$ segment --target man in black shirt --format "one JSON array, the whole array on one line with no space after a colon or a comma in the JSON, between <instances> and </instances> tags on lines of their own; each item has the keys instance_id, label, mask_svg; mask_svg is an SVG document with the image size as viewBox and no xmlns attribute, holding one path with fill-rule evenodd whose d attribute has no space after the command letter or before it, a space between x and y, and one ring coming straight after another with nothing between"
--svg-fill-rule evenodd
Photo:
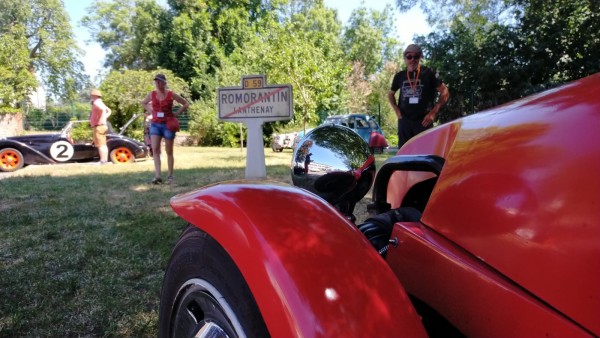
<instances>
[{"instance_id":1,"label":"man in black shirt","mask_svg":"<svg viewBox=\"0 0 600 338\"><path fill-rule=\"evenodd\" d=\"M388 94L388 99L398 118L398 138L399 148L403 146L409 139L421 132L432 127L438 111L445 104L449 97L449 91L436 72L433 69L420 65L420 60L422 56L422 51L419 45L411 44L404 50L404 59L407 66L406 70L396 73L392 82L391 88ZM395 95L398 90L401 92L396 103ZM436 95L436 90L441 95L435 104Z\"/></svg>"}]
</instances>

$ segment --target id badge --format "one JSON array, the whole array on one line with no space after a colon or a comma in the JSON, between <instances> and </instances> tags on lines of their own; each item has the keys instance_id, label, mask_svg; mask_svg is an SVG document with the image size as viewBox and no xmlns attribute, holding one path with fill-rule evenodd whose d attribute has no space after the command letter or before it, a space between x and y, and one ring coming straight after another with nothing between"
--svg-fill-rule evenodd
<instances>
[{"instance_id":1,"label":"id badge","mask_svg":"<svg viewBox=\"0 0 600 338\"><path fill-rule=\"evenodd\" d=\"M409 100L409 104L418 104L419 102L419 98L417 97L410 97Z\"/></svg>"},{"instance_id":2,"label":"id badge","mask_svg":"<svg viewBox=\"0 0 600 338\"><path fill-rule=\"evenodd\" d=\"M160 118L164 118L164 112L157 112L157 117Z\"/></svg>"}]
</instances>

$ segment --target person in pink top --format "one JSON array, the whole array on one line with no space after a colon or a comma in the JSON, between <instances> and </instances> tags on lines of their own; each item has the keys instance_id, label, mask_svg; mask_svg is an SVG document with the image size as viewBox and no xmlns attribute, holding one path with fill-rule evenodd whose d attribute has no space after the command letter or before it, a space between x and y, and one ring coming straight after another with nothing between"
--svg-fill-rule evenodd
<instances>
[{"instance_id":1,"label":"person in pink top","mask_svg":"<svg viewBox=\"0 0 600 338\"><path fill-rule=\"evenodd\" d=\"M152 152L155 168L154 179L149 183L156 184L160 184L163 182L161 176L161 160L160 156L162 139L165 138L165 149L167 154L168 174L168 183L172 183L174 162L173 149L175 136L175 132L167 129L167 119L171 117L176 117L186 111L189 106L188 101L167 88L167 80L165 74L157 74L154 79L156 89L150 93L140 102L146 111L151 112L152 116L150 128L149 132L151 137L152 148ZM173 100L181 104L180 108L173 112Z\"/></svg>"},{"instance_id":2,"label":"person in pink top","mask_svg":"<svg viewBox=\"0 0 600 338\"><path fill-rule=\"evenodd\" d=\"M90 124L93 129L93 144L97 147L100 159L99 164L108 164L108 150L106 142L106 136L108 128L107 125L107 120L112 112L103 102L101 98L102 94L99 90L93 89L90 94L92 107L90 117Z\"/></svg>"}]
</instances>

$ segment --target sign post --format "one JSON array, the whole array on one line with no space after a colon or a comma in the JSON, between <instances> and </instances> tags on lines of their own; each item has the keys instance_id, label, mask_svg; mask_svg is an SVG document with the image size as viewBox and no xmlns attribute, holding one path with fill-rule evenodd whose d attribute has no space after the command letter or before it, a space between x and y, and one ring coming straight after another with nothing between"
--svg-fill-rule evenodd
<instances>
[{"instance_id":1,"label":"sign post","mask_svg":"<svg viewBox=\"0 0 600 338\"><path fill-rule=\"evenodd\" d=\"M290 120L293 115L293 98L291 85L266 85L266 75L248 75L241 78L241 87L226 87L217 89L217 103L219 120L231 122L241 122L246 124L248 129L247 141L246 178L266 178L266 169L264 149L264 143L262 137L262 126L264 122L283 120Z\"/></svg>"}]
</instances>

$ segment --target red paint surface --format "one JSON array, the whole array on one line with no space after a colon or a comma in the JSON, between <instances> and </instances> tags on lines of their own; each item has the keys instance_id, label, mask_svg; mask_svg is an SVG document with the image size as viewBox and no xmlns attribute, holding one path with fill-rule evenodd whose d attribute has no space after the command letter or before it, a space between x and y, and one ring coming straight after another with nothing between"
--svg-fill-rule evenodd
<instances>
[{"instance_id":1,"label":"red paint surface","mask_svg":"<svg viewBox=\"0 0 600 338\"><path fill-rule=\"evenodd\" d=\"M334 209L313 195L289 186L242 183L231 183L218 185L174 197L170 203L177 214L206 231L224 247L242 272L256 300L272 337L350 337L425 336L425 332L404 291L387 265L353 224L347 221Z\"/></svg>"},{"instance_id":2,"label":"red paint surface","mask_svg":"<svg viewBox=\"0 0 600 338\"><path fill-rule=\"evenodd\" d=\"M600 73L582 80L436 128L413 139L400 150L399 154L435 154L445 158L446 162L423 215L422 222L430 230L448 241L437 245L425 237L414 242L415 248L403 256L429 251L430 258L424 257L411 268L419 272L419 276L398 270L402 283L418 283L420 292L425 294L439 291L437 283L424 285L425 281L444 277L429 270L442 270L448 273L447 278L460 278L453 273L461 268L458 261L443 258L450 243L484 264L469 280L451 287L468 289L461 305L457 306L450 286L442 291L440 306L452 310L451 316L468 312L468 308L492 307L490 318L462 319L463 330L472 334L489 336L484 323L494 321L494 310L512 312L511 322L503 324L516 327L511 336L533 334L527 321L534 321L551 335L567 333L554 328L564 319L588 333L600 336L600 206ZM393 177L388 188L389 201L397 208L407 188L422 178L415 175L400 173ZM502 283L484 281L491 274L524 291L509 300L502 299ZM527 312L521 303L533 300L535 309Z\"/></svg>"}]
</instances>

